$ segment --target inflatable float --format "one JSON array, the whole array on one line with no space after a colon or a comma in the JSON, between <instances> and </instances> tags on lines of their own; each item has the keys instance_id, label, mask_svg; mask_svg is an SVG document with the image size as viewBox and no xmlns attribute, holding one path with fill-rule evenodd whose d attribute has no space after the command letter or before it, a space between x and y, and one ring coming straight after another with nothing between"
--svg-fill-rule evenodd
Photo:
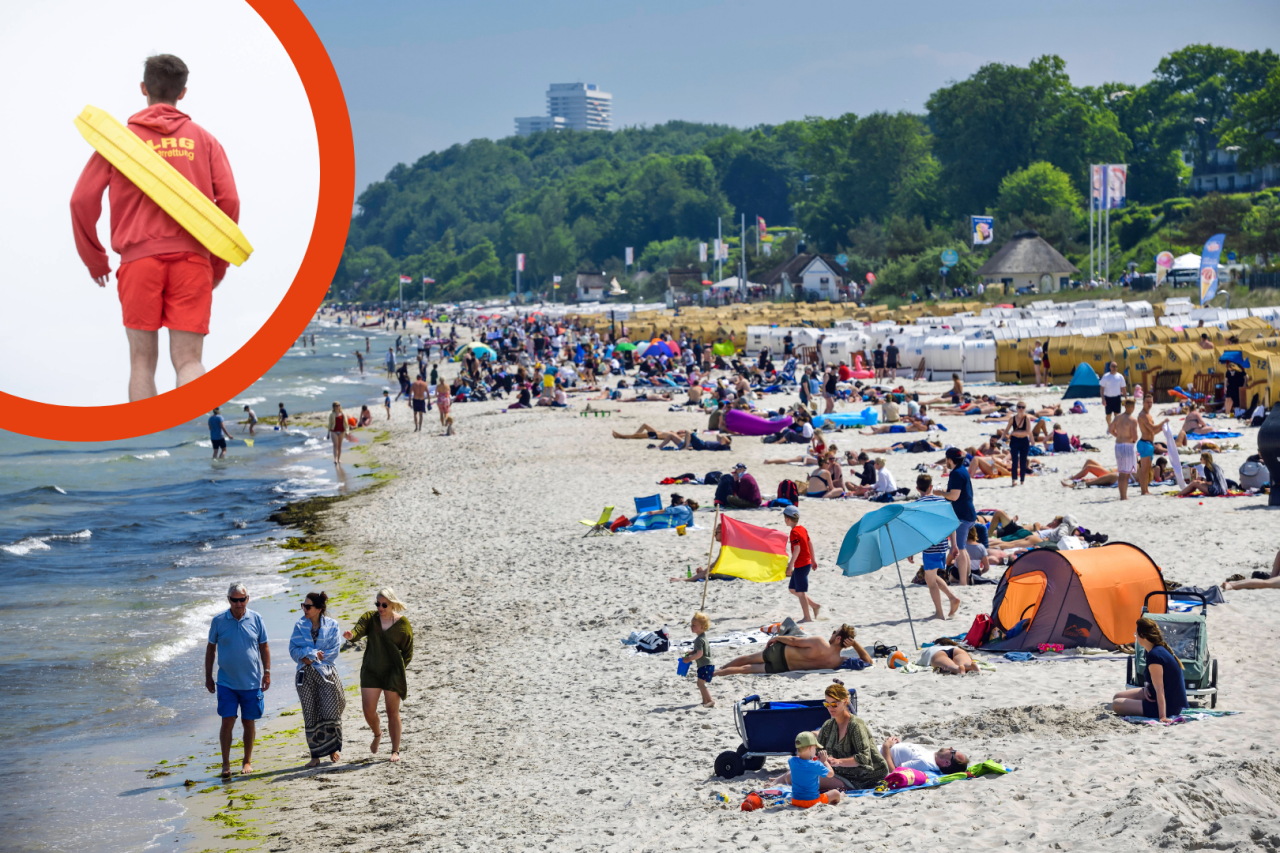
<instances>
[{"instance_id":1,"label":"inflatable float","mask_svg":"<svg viewBox=\"0 0 1280 853\"><path fill-rule=\"evenodd\" d=\"M212 201L139 137L105 111L89 105L73 121L84 138L110 163L211 252L218 257L239 267L254 250L239 227Z\"/></svg>"},{"instance_id":2,"label":"inflatable float","mask_svg":"<svg viewBox=\"0 0 1280 853\"><path fill-rule=\"evenodd\" d=\"M865 368L861 355L856 355L854 367L852 373L853 378L858 379L865 379L874 378L874 371Z\"/></svg>"},{"instance_id":3,"label":"inflatable float","mask_svg":"<svg viewBox=\"0 0 1280 853\"><path fill-rule=\"evenodd\" d=\"M774 434L788 428L794 423L791 415L773 419L767 419L752 413L735 409L731 409L724 414L723 424L727 432L748 436L761 436Z\"/></svg>"},{"instance_id":4,"label":"inflatable float","mask_svg":"<svg viewBox=\"0 0 1280 853\"><path fill-rule=\"evenodd\" d=\"M878 424L879 412L875 408L869 407L857 413L850 412L818 415L813 416L812 425L816 428L824 428L830 425L844 427L874 426Z\"/></svg>"}]
</instances>

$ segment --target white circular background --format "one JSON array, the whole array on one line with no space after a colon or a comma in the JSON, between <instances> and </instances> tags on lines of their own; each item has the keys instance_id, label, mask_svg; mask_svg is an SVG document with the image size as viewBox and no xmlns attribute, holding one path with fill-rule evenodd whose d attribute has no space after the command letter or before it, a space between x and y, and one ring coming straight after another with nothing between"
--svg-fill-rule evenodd
<instances>
[{"instance_id":1,"label":"white circular background","mask_svg":"<svg viewBox=\"0 0 1280 853\"><path fill-rule=\"evenodd\" d=\"M122 122L147 105L139 90L144 58L155 53L177 54L190 68L187 95L177 106L218 139L227 153L241 201L240 226L256 251L242 267L231 267L214 293L210 332L205 341L204 365L211 370L249 340L277 307L300 266L313 228L318 196L319 160L314 122L303 85L284 48L263 20L242 0L157 5L130 0L107 3L47 0L10 9L0 35L0 78L6 81L0 100L5 121L0 137L3 183L0 228L0 391L47 403L82 406L126 403L129 361L114 272L120 260L110 249L109 210L105 192L98 234L114 270L108 288L97 287L75 249L69 207L73 187L93 151L71 122L88 103L104 109ZM173 389L176 376L168 359L167 332L160 332L159 392Z\"/></svg>"}]
</instances>

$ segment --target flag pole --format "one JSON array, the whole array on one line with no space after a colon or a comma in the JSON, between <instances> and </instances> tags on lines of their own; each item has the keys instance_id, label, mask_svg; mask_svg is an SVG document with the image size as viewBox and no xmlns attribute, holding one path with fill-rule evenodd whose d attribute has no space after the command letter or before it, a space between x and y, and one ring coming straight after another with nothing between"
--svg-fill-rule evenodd
<instances>
[{"instance_id":1,"label":"flag pole","mask_svg":"<svg viewBox=\"0 0 1280 853\"><path fill-rule=\"evenodd\" d=\"M709 586L711 569L712 565L711 560L711 556L714 549L715 537L718 525L718 520L720 509L717 505L713 522L711 541L709 547L707 565L707 573L703 580L704 584L703 590L702 601L699 610L704 610L707 592Z\"/></svg>"},{"instance_id":2,"label":"flag pole","mask_svg":"<svg viewBox=\"0 0 1280 853\"><path fill-rule=\"evenodd\" d=\"M886 524L885 531L889 540L900 582L900 586L903 596L914 645L916 649L920 648L918 641L914 632L914 626L909 608L909 603L905 591L905 583L902 576L896 553L896 549L892 542L891 532Z\"/></svg>"}]
</instances>

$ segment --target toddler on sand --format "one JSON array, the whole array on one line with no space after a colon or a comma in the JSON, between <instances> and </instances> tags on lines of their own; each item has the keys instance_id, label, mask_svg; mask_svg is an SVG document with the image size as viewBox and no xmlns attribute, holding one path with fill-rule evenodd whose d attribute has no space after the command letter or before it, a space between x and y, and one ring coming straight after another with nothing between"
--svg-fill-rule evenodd
<instances>
[{"instance_id":1,"label":"toddler on sand","mask_svg":"<svg viewBox=\"0 0 1280 853\"><path fill-rule=\"evenodd\" d=\"M702 700L702 706L708 708L714 707L715 703L709 692L708 686L714 677L715 667L711 663L710 649L705 634L709 627L709 618L704 612L695 612L690 623L690 630L696 634L692 652L681 658L683 662L696 666L697 683Z\"/></svg>"}]
</instances>

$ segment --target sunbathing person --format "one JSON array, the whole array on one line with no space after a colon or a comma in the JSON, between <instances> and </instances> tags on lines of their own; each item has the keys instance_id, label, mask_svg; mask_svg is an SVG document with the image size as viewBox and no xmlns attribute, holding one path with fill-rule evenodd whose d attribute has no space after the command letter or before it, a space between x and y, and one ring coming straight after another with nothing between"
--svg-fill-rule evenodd
<instances>
[{"instance_id":1,"label":"sunbathing person","mask_svg":"<svg viewBox=\"0 0 1280 853\"><path fill-rule=\"evenodd\" d=\"M859 435L867 436L874 435L903 433L916 432L926 432L930 429L926 423L913 421L905 421L900 423L880 425L871 427L869 431L865 431L859 430Z\"/></svg>"},{"instance_id":2,"label":"sunbathing person","mask_svg":"<svg viewBox=\"0 0 1280 853\"><path fill-rule=\"evenodd\" d=\"M1108 468L1102 465L1095 460L1091 459L1087 459L1082 468L1078 473L1068 478L1061 481L1063 486L1072 486L1076 482L1084 479L1088 477L1102 477L1107 475L1116 473L1116 468Z\"/></svg>"},{"instance_id":3,"label":"sunbathing person","mask_svg":"<svg viewBox=\"0 0 1280 853\"><path fill-rule=\"evenodd\" d=\"M939 638L934 645L923 648L919 654L917 665L933 667L942 674L956 674L979 673L979 668L970 655L963 649L958 647L955 640L948 638Z\"/></svg>"},{"instance_id":4,"label":"sunbathing person","mask_svg":"<svg viewBox=\"0 0 1280 853\"><path fill-rule=\"evenodd\" d=\"M1010 466L1001 462L997 459L974 455L970 462L971 468L976 469L973 476L980 474L982 478L988 479L1009 476L1011 471Z\"/></svg>"},{"instance_id":5,"label":"sunbathing person","mask_svg":"<svg viewBox=\"0 0 1280 853\"><path fill-rule=\"evenodd\" d=\"M809 474L805 496L811 498L834 498L843 496L844 490L835 488L830 472L824 467L826 459Z\"/></svg>"},{"instance_id":6,"label":"sunbathing person","mask_svg":"<svg viewBox=\"0 0 1280 853\"><path fill-rule=\"evenodd\" d=\"M821 460L817 457L806 453L800 456L783 459L768 459L764 460L764 464L802 464L807 466L819 464Z\"/></svg>"},{"instance_id":7,"label":"sunbathing person","mask_svg":"<svg viewBox=\"0 0 1280 853\"><path fill-rule=\"evenodd\" d=\"M941 441L934 440L918 439L920 440L896 442L888 447L874 448L864 448L865 452L882 453L889 453L901 450L909 453L928 452L938 449L942 449L943 445Z\"/></svg>"},{"instance_id":8,"label":"sunbathing person","mask_svg":"<svg viewBox=\"0 0 1280 853\"><path fill-rule=\"evenodd\" d=\"M1246 589L1280 589L1280 552L1277 552L1270 575L1265 578L1253 578L1235 581L1224 581L1222 585L1223 590ZM1254 575L1263 573L1258 572Z\"/></svg>"},{"instance_id":9,"label":"sunbathing person","mask_svg":"<svg viewBox=\"0 0 1280 853\"><path fill-rule=\"evenodd\" d=\"M1007 547L1013 548L1038 546L1042 544L1059 542L1064 536L1075 535L1079 524L1073 515L1067 514L1055 518L1047 525L1034 524L1032 530L1021 529L1000 537L1000 541ZM1007 536L1017 537L1010 540Z\"/></svg>"},{"instance_id":10,"label":"sunbathing person","mask_svg":"<svg viewBox=\"0 0 1280 853\"><path fill-rule=\"evenodd\" d=\"M627 434L621 433L616 430L612 432L613 438L618 439L641 439L671 441L679 441L681 436L676 433L684 431L671 432L659 430L643 422L636 432L632 434Z\"/></svg>"},{"instance_id":11,"label":"sunbathing person","mask_svg":"<svg viewBox=\"0 0 1280 853\"><path fill-rule=\"evenodd\" d=\"M772 674L790 671L801 671L839 668L842 659L840 652L846 648L853 648L861 660L870 665L873 661L871 656L856 640L856 629L846 624L842 626L827 639L816 637L779 636L770 639L762 652L738 657L729 662L726 666L717 669L716 676L747 674Z\"/></svg>"},{"instance_id":12,"label":"sunbathing person","mask_svg":"<svg viewBox=\"0 0 1280 853\"><path fill-rule=\"evenodd\" d=\"M889 737L884 742L880 750L888 765L890 773L899 768L915 769L925 773L946 774L964 772L968 767L968 757L953 747L947 747L933 751L924 746L902 743L898 737Z\"/></svg>"},{"instance_id":13,"label":"sunbathing person","mask_svg":"<svg viewBox=\"0 0 1280 853\"><path fill-rule=\"evenodd\" d=\"M1199 434L1213 432L1214 428L1205 421L1199 410L1199 406L1193 404L1184 421L1176 440L1177 446L1186 446L1188 437Z\"/></svg>"},{"instance_id":14,"label":"sunbathing person","mask_svg":"<svg viewBox=\"0 0 1280 853\"><path fill-rule=\"evenodd\" d=\"M676 450L715 451L727 451L731 449L732 436L728 434L722 434L717 441L704 441L696 435L696 430L692 431L678 431L679 438L673 441ZM667 441L664 441L662 446L664 449Z\"/></svg>"}]
</instances>

